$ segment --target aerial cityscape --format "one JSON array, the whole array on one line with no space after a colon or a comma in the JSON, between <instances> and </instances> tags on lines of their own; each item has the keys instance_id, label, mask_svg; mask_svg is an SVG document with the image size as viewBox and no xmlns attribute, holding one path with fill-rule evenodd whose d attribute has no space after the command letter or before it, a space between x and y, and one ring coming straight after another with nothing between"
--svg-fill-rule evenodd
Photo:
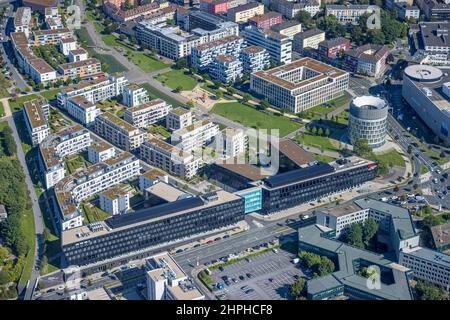
<instances>
[{"instance_id":1,"label":"aerial cityscape","mask_svg":"<svg viewBox=\"0 0 450 320\"><path fill-rule=\"evenodd\" d=\"M450 0L0 0L0 300L243 300L247 301L340 300L450 300ZM259 305L258 314L272 314L271 304Z\"/></svg>"}]
</instances>

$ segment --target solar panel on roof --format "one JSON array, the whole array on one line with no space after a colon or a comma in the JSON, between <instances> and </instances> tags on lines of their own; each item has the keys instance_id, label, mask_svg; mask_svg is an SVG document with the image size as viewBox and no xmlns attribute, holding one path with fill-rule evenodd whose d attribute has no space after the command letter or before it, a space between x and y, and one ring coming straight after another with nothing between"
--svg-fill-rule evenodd
<instances>
[{"instance_id":1,"label":"solar panel on roof","mask_svg":"<svg viewBox=\"0 0 450 320\"><path fill-rule=\"evenodd\" d=\"M293 182L300 181L312 178L318 176L333 172L334 168L330 165L326 163L320 162L316 162L318 163L308 167L302 168L284 173L279 174L265 179L266 184L267 184L271 187L277 187L285 185Z\"/></svg>"},{"instance_id":2,"label":"solar panel on roof","mask_svg":"<svg viewBox=\"0 0 450 320\"><path fill-rule=\"evenodd\" d=\"M116 228L143 221L181 211L191 209L197 207L202 206L204 203L202 199L198 197L187 198L178 200L173 202L163 204L153 207L142 209L137 211L133 213L116 216L114 216L106 220L106 222L111 228Z\"/></svg>"}]
</instances>

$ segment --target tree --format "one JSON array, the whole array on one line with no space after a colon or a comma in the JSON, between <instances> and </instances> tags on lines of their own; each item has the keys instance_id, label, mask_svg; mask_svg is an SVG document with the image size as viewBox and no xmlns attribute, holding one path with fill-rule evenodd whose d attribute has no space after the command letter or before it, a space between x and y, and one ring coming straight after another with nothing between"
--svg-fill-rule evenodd
<instances>
[{"instance_id":1,"label":"tree","mask_svg":"<svg viewBox=\"0 0 450 320\"><path fill-rule=\"evenodd\" d=\"M358 25L357 25L352 28L351 35L352 40L358 45L362 44L362 43L364 39L364 35L362 30L360 26Z\"/></svg>"},{"instance_id":2,"label":"tree","mask_svg":"<svg viewBox=\"0 0 450 320\"><path fill-rule=\"evenodd\" d=\"M227 89L228 94L232 95L236 94L236 89L230 86L228 86Z\"/></svg>"},{"instance_id":3,"label":"tree","mask_svg":"<svg viewBox=\"0 0 450 320\"><path fill-rule=\"evenodd\" d=\"M390 53L387 57L386 59L387 63L392 63L396 60L395 59L392 53Z\"/></svg>"},{"instance_id":4,"label":"tree","mask_svg":"<svg viewBox=\"0 0 450 320\"><path fill-rule=\"evenodd\" d=\"M441 151L439 156L440 158L444 158L446 156L444 151Z\"/></svg>"},{"instance_id":5,"label":"tree","mask_svg":"<svg viewBox=\"0 0 450 320\"><path fill-rule=\"evenodd\" d=\"M417 284L416 289L418 292L420 300L448 300L448 296L446 292L441 288L438 286L426 281L420 280L419 280Z\"/></svg>"},{"instance_id":6,"label":"tree","mask_svg":"<svg viewBox=\"0 0 450 320\"><path fill-rule=\"evenodd\" d=\"M410 144L407 149L407 153L410 154L412 153L412 147Z\"/></svg>"},{"instance_id":7,"label":"tree","mask_svg":"<svg viewBox=\"0 0 450 320\"><path fill-rule=\"evenodd\" d=\"M270 108L271 106L267 99L268 98L263 98L265 99L261 100L261 104L260 102L262 108L265 109Z\"/></svg>"},{"instance_id":8,"label":"tree","mask_svg":"<svg viewBox=\"0 0 450 320\"><path fill-rule=\"evenodd\" d=\"M8 248L5 247L0 245L0 264L5 262L4 261L10 256L10 254Z\"/></svg>"},{"instance_id":9,"label":"tree","mask_svg":"<svg viewBox=\"0 0 450 320\"><path fill-rule=\"evenodd\" d=\"M334 272L335 266L332 260L331 260L327 257L322 257L321 260L320 267L319 265L318 271L320 276L324 276Z\"/></svg>"},{"instance_id":10,"label":"tree","mask_svg":"<svg viewBox=\"0 0 450 320\"><path fill-rule=\"evenodd\" d=\"M368 143L368 140L366 139L360 139L354 142L354 150L357 155L361 157L366 158L372 155L372 150Z\"/></svg>"},{"instance_id":11,"label":"tree","mask_svg":"<svg viewBox=\"0 0 450 320\"><path fill-rule=\"evenodd\" d=\"M385 36L383 32L379 30L377 30L372 29L367 32L367 42L375 44L384 44L386 40L385 41Z\"/></svg>"},{"instance_id":12,"label":"tree","mask_svg":"<svg viewBox=\"0 0 450 320\"><path fill-rule=\"evenodd\" d=\"M218 89L221 87L222 83L220 81L216 80L214 80L213 83L215 88Z\"/></svg>"},{"instance_id":13,"label":"tree","mask_svg":"<svg viewBox=\"0 0 450 320\"><path fill-rule=\"evenodd\" d=\"M177 60L176 65L178 69L182 69L187 67L187 62L185 58L181 58Z\"/></svg>"},{"instance_id":14,"label":"tree","mask_svg":"<svg viewBox=\"0 0 450 320\"><path fill-rule=\"evenodd\" d=\"M313 269L314 266L319 265L320 265L321 261L321 257L319 255L312 253L304 251L302 251L299 253L299 257L301 258L303 266L309 269Z\"/></svg>"},{"instance_id":15,"label":"tree","mask_svg":"<svg viewBox=\"0 0 450 320\"><path fill-rule=\"evenodd\" d=\"M297 300L301 297L305 296L306 292L306 282L304 278L300 278L290 285L289 292L292 297Z\"/></svg>"},{"instance_id":16,"label":"tree","mask_svg":"<svg viewBox=\"0 0 450 320\"><path fill-rule=\"evenodd\" d=\"M223 97L223 92L219 89L220 90L216 90L215 93L216 98L219 100Z\"/></svg>"},{"instance_id":17,"label":"tree","mask_svg":"<svg viewBox=\"0 0 450 320\"><path fill-rule=\"evenodd\" d=\"M31 89L28 85L25 89L25 93L26 91L27 93L31 91Z\"/></svg>"},{"instance_id":18,"label":"tree","mask_svg":"<svg viewBox=\"0 0 450 320\"><path fill-rule=\"evenodd\" d=\"M360 224L356 223L352 223L349 228L347 234L347 240L349 244L359 248L364 248L363 237L362 229Z\"/></svg>"},{"instance_id":19,"label":"tree","mask_svg":"<svg viewBox=\"0 0 450 320\"><path fill-rule=\"evenodd\" d=\"M370 245L369 244L371 240L377 232L379 227L378 225L373 218L368 218L364 223L362 229L363 237L363 241L366 247Z\"/></svg>"},{"instance_id":20,"label":"tree","mask_svg":"<svg viewBox=\"0 0 450 320\"><path fill-rule=\"evenodd\" d=\"M244 93L242 97L242 101L245 103L246 103L251 100L251 95L248 93Z\"/></svg>"},{"instance_id":21,"label":"tree","mask_svg":"<svg viewBox=\"0 0 450 320\"><path fill-rule=\"evenodd\" d=\"M183 89L184 88L180 85L178 85L175 89L174 91L177 93L182 91Z\"/></svg>"},{"instance_id":22,"label":"tree","mask_svg":"<svg viewBox=\"0 0 450 320\"><path fill-rule=\"evenodd\" d=\"M319 126L317 134L321 136L323 136L323 132L324 134L323 130L323 129L324 128L320 127Z\"/></svg>"},{"instance_id":23,"label":"tree","mask_svg":"<svg viewBox=\"0 0 450 320\"><path fill-rule=\"evenodd\" d=\"M326 128L325 132L325 136L329 137L331 133L329 128Z\"/></svg>"},{"instance_id":24,"label":"tree","mask_svg":"<svg viewBox=\"0 0 450 320\"><path fill-rule=\"evenodd\" d=\"M0 285L4 285L8 284L12 280L9 274L9 272L5 269L7 268L2 268L4 269L0 270Z\"/></svg>"},{"instance_id":25,"label":"tree","mask_svg":"<svg viewBox=\"0 0 450 320\"><path fill-rule=\"evenodd\" d=\"M311 19L311 15L309 12L302 10L301 10L296 14L295 19L302 24L307 25L310 23Z\"/></svg>"}]
</instances>

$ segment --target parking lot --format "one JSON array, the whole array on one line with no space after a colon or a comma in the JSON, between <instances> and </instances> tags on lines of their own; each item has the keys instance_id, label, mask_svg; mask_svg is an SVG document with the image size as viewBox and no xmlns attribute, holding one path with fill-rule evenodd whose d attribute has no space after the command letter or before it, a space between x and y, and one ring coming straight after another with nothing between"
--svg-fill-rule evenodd
<instances>
[{"instance_id":1,"label":"parking lot","mask_svg":"<svg viewBox=\"0 0 450 320\"><path fill-rule=\"evenodd\" d=\"M224 299L239 300L259 300L263 299L276 300L284 300L288 299L289 285L294 282L296 278L304 276L300 268L291 262L295 256L288 252L281 250L276 253L270 251L259 256L253 257L248 260L245 259L229 266L223 267L223 271L218 270L213 272L211 276L214 283L224 283L227 276L229 285L225 284L225 288L217 292L219 294L226 292Z\"/></svg>"}]
</instances>

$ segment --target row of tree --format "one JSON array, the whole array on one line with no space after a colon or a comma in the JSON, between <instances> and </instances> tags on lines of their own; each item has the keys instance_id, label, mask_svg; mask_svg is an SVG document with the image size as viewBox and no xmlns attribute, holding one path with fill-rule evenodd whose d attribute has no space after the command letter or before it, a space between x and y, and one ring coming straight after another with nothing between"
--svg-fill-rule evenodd
<instances>
[{"instance_id":1,"label":"row of tree","mask_svg":"<svg viewBox=\"0 0 450 320\"><path fill-rule=\"evenodd\" d=\"M17 151L16 145L12 134L13 133L10 127L6 126L0 133L0 139L1 143L0 148L0 157L5 156L13 156Z\"/></svg>"},{"instance_id":2,"label":"row of tree","mask_svg":"<svg viewBox=\"0 0 450 320\"><path fill-rule=\"evenodd\" d=\"M334 272L335 268L335 264L332 260L325 256L321 256L310 252L305 251L301 251L299 254L301 261L302 266L309 269L313 271L313 277L318 276L324 276Z\"/></svg>"}]
</instances>

